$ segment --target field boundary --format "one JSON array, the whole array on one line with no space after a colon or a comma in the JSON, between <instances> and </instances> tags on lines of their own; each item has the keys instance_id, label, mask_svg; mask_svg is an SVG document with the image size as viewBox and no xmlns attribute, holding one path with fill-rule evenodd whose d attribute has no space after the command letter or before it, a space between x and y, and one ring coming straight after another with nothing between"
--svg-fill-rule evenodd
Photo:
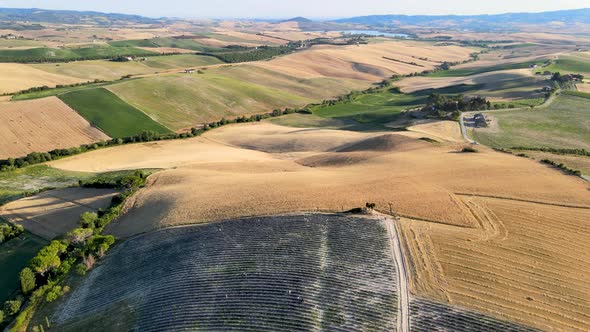
<instances>
[{"instance_id":1,"label":"field boundary","mask_svg":"<svg viewBox=\"0 0 590 332\"><path fill-rule=\"evenodd\" d=\"M542 205L559 206L557 207L574 208L579 209L590 210L590 206L576 205L547 202L538 201L508 197L489 195L478 194L470 193L453 193L458 196L477 197L488 198L514 201L530 203Z\"/></svg>"}]
</instances>

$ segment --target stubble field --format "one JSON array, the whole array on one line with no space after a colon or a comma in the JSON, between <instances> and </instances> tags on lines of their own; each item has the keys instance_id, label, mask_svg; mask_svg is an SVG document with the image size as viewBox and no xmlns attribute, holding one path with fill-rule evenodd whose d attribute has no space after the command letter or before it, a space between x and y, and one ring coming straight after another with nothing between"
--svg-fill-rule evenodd
<instances>
[{"instance_id":1,"label":"stubble field","mask_svg":"<svg viewBox=\"0 0 590 332\"><path fill-rule=\"evenodd\" d=\"M86 120L56 97L51 97L30 101L8 102L0 102L0 158L21 157L32 152L48 151L59 148L67 148L109 139L107 135L90 125Z\"/></svg>"}]
</instances>

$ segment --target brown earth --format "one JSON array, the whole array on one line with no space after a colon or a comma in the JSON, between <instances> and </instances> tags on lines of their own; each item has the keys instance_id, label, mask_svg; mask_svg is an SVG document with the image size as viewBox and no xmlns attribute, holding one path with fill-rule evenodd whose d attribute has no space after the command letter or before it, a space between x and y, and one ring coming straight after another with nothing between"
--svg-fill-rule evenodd
<instances>
[{"instance_id":1,"label":"brown earth","mask_svg":"<svg viewBox=\"0 0 590 332\"><path fill-rule=\"evenodd\" d=\"M32 152L44 152L59 148L68 148L109 139L107 135L89 124L86 120L56 97L46 98L28 101L8 102L0 102L0 158L21 157Z\"/></svg>"},{"instance_id":2,"label":"brown earth","mask_svg":"<svg viewBox=\"0 0 590 332\"><path fill-rule=\"evenodd\" d=\"M99 209L108 207L112 198L118 192L108 189L92 189L71 188L48 191L31 197L25 198L12 202L0 207L0 216L10 222L22 225L27 230L34 234L49 240L64 234L77 227L81 214L85 212L94 211Z\"/></svg>"},{"instance_id":3,"label":"brown earth","mask_svg":"<svg viewBox=\"0 0 590 332\"><path fill-rule=\"evenodd\" d=\"M443 61L460 61L468 59L472 50L463 47L453 46L435 46L431 44L402 41L387 41L379 43L355 46L315 46L308 50L285 56L270 61L257 63L256 65L282 73L302 78L325 77L334 77L373 81L378 81L395 74L407 74L435 68ZM426 58L429 60L422 60L418 58ZM407 64L414 62L418 65Z\"/></svg>"},{"instance_id":4,"label":"brown earth","mask_svg":"<svg viewBox=\"0 0 590 332\"><path fill-rule=\"evenodd\" d=\"M402 230L410 272L412 292L418 295L443 300L505 319L549 330L589 330L590 289L584 281L590 269L590 254L583 245L590 232L590 193L586 182L534 161L479 147L480 153L460 153L457 123L431 123L417 125L417 132L397 133L358 133L334 130L287 128L265 123L226 126L195 139L160 143L151 153L147 144L131 145L97 151L51 163L54 167L85 171L100 171L138 167L138 157L142 167L170 167L150 177L147 186L127 202L125 215L110 225L106 231L116 236L126 237L164 227L240 217L303 211L342 211L374 202L383 213L393 209L402 217ZM417 139L424 136L440 138L436 144Z\"/></svg>"}]
</instances>

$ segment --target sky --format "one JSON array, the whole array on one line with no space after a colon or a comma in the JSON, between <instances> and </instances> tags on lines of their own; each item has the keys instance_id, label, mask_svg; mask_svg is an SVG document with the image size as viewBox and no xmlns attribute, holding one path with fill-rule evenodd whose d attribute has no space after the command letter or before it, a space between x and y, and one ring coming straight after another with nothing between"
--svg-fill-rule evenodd
<instances>
[{"instance_id":1,"label":"sky","mask_svg":"<svg viewBox=\"0 0 590 332\"><path fill-rule=\"evenodd\" d=\"M303 16L311 18L329 18L348 17L377 14L418 14L435 15L458 14L490 14L512 12L536 12L567 9L590 8L590 0L493 0L489 1L473 0L421 0L417 1L401 0L285 0L128 0L0 0L0 7L87 10L144 15L152 17L213 18L288 18L298 16Z\"/></svg>"}]
</instances>

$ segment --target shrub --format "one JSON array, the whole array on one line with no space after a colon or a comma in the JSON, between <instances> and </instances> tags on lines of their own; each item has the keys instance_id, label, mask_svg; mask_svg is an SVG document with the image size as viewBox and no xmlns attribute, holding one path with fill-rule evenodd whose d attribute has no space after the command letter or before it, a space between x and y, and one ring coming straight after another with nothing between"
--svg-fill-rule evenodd
<instances>
[{"instance_id":1,"label":"shrub","mask_svg":"<svg viewBox=\"0 0 590 332\"><path fill-rule=\"evenodd\" d=\"M0 310L0 324L4 321L5 317L4 311Z\"/></svg>"},{"instance_id":2,"label":"shrub","mask_svg":"<svg viewBox=\"0 0 590 332\"><path fill-rule=\"evenodd\" d=\"M461 151L461 152L466 153L474 153L478 152L478 150L470 146L466 146L468 147L463 147Z\"/></svg>"},{"instance_id":3,"label":"shrub","mask_svg":"<svg viewBox=\"0 0 590 332\"><path fill-rule=\"evenodd\" d=\"M83 243L87 239L92 236L93 232L93 230L89 228L77 228L66 234L66 236L69 241L74 244L78 244Z\"/></svg>"},{"instance_id":4,"label":"shrub","mask_svg":"<svg viewBox=\"0 0 590 332\"><path fill-rule=\"evenodd\" d=\"M54 286L47 292L45 300L50 303L56 300L61 296L66 293L70 290L69 286L64 286L64 287L56 285L57 286Z\"/></svg>"},{"instance_id":5,"label":"shrub","mask_svg":"<svg viewBox=\"0 0 590 332\"><path fill-rule=\"evenodd\" d=\"M29 293L35 288L36 284L35 274L33 272L30 268L26 267L20 273L20 280L22 292L25 294Z\"/></svg>"},{"instance_id":6,"label":"shrub","mask_svg":"<svg viewBox=\"0 0 590 332\"><path fill-rule=\"evenodd\" d=\"M12 316L19 312L20 309L22 305L22 301L20 299L16 299L14 300L10 300L5 302L4 307L4 311L8 316Z\"/></svg>"},{"instance_id":7,"label":"shrub","mask_svg":"<svg viewBox=\"0 0 590 332\"><path fill-rule=\"evenodd\" d=\"M42 275L51 270L59 267L61 263L60 257L59 256L66 251L67 245L59 241L54 240L47 246L41 249L37 255L31 260L30 264L32 268L36 273L40 273Z\"/></svg>"},{"instance_id":8,"label":"shrub","mask_svg":"<svg viewBox=\"0 0 590 332\"><path fill-rule=\"evenodd\" d=\"M87 269L85 264L81 263L76 266L76 273L81 276L83 276L87 273Z\"/></svg>"}]
</instances>

